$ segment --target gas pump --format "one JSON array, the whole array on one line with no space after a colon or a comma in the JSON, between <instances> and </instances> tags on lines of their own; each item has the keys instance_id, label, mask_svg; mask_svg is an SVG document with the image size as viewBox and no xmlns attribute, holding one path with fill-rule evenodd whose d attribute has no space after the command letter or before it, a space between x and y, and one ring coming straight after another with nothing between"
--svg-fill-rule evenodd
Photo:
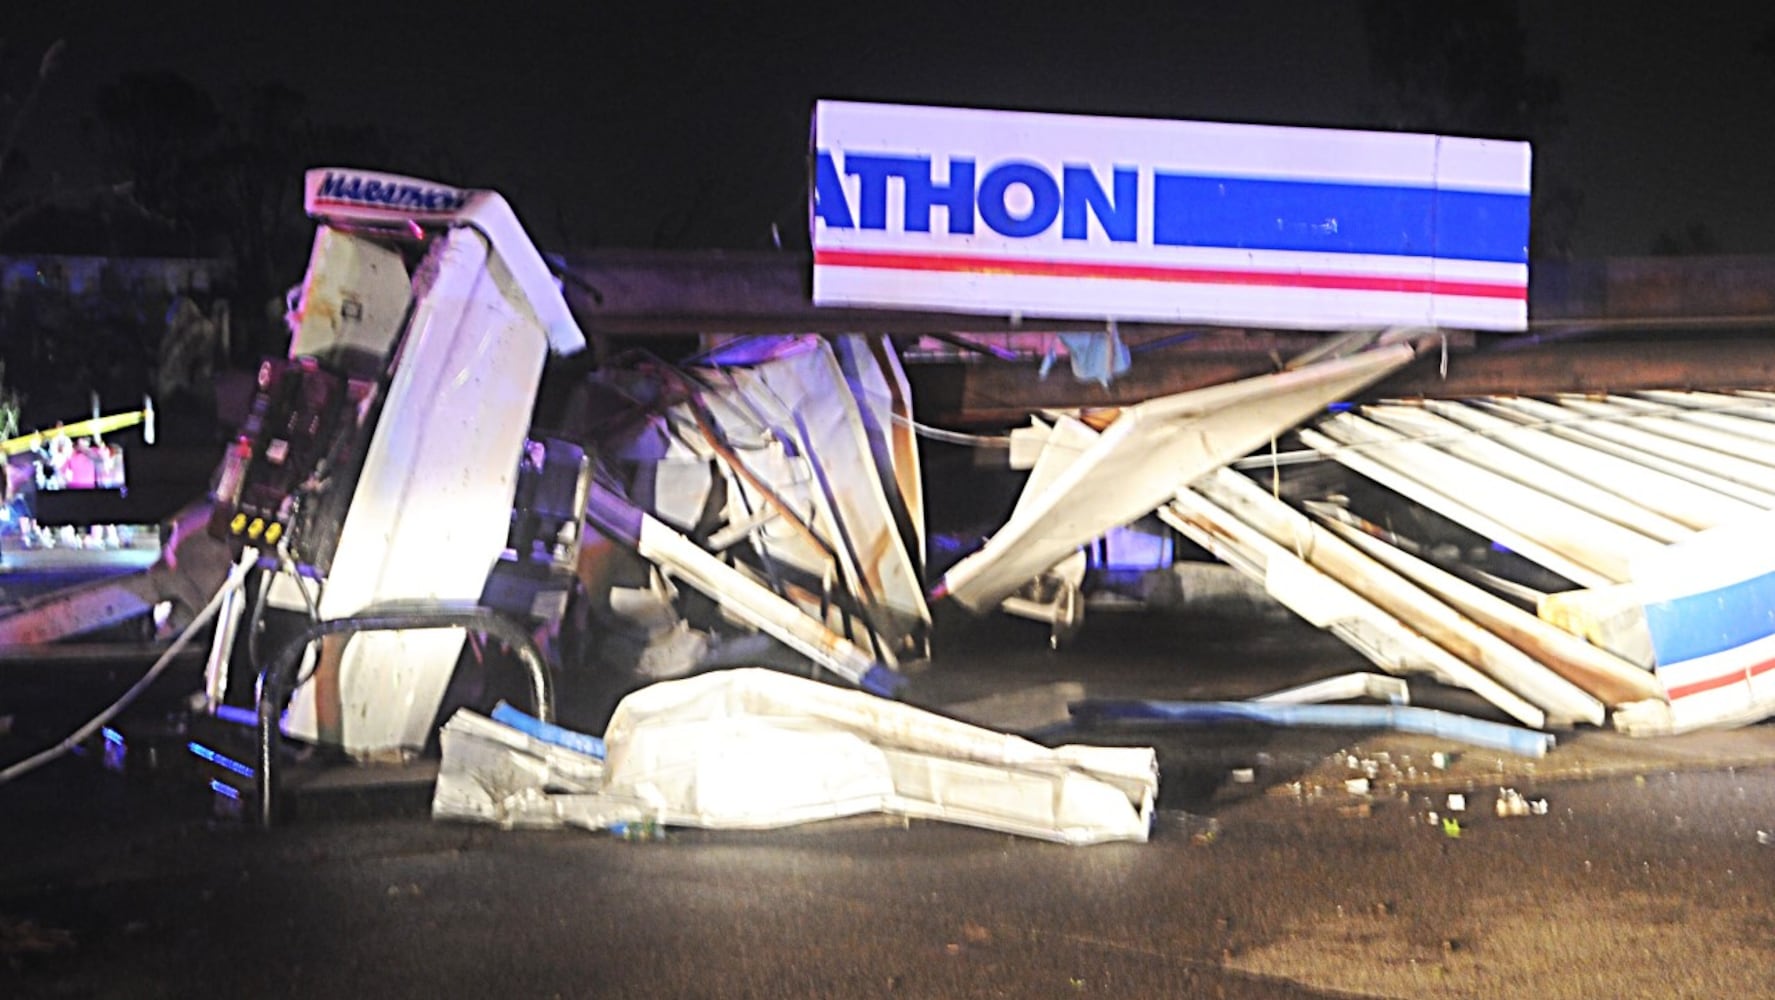
<instances>
[{"instance_id":1,"label":"gas pump","mask_svg":"<svg viewBox=\"0 0 1775 1000\"><path fill-rule=\"evenodd\" d=\"M327 168L307 174L306 211L320 223L300 294L292 309L290 353L261 366L253 408L218 473L210 530L256 566L250 584L224 608L210 654L206 684L212 705L252 704L250 683L281 642L318 622L334 622L393 605L475 606L487 595L529 594L532 612L545 588L488 587L513 535L513 507L545 355L577 352L585 342L546 266L503 197L391 175ZM428 628L321 637L306 651L295 691L282 720L282 732L363 758L405 754L425 746L463 643L461 628Z\"/></svg>"}]
</instances>

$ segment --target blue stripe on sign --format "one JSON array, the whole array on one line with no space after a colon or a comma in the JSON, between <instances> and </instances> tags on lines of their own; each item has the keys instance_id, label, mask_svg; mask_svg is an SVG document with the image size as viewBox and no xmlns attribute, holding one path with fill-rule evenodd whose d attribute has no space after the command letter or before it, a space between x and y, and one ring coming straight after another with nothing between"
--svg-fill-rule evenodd
<instances>
[{"instance_id":1,"label":"blue stripe on sign","mask_svg":"<svg viewBox=\"0 0 1775 1000\"><path fill-rule=\"evenodd\" d=\"M1160 245L1416 256L1512 263L1528 262L1529 200L1528 195L1441 190L1431 188L1213 177L1159 173L1154 177L1154 240Z\"/></svg>"},{"instance_id":2,"label":"blue stripe on sign","mask_svg":"<svg viewBox=\"0 0 1775 1000\"><path fill-rule=\"evenodd\" d=\"M1775 573L1769 573L1717 589L1645 605L1645 614L1657 664L1665 666L1735 648L1775 632Z\"/></svg>"}]
</instances>

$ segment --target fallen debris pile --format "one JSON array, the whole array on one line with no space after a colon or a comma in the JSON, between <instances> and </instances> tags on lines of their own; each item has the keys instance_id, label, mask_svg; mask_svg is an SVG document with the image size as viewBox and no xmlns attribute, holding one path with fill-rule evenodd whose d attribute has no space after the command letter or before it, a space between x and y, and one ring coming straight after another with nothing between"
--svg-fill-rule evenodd
<instances>
[{"instance_id":1,"label":"fallen debris pile","mask_svg":"<svg viewBox=\"0 0 1775 1000\"><path fill-rule=\"evenodd\" d=\"M595 373L581 388L566 420L593 445L598 470L586 512L590 525L578 565L599 658L645 682L684 676L721 658L721 641L736 625L769 635L808 660L872 691L891 691L902 662L926 657L931 616L923 592L923 499L905 375L885 338L770 336L730 344L680 368L652 359ZM681 584L709 599L685 601Z\"/></svg>"},{"instance_id":2,"label":"fallen debris pile","mask_svg":"<svg viewBox=\"0 0 1775 1000\"><path fill-rule=\"evenodd\" d=\"M1166 523L1258 582L1278 601L1341 638L1391 674L1423 674L1479 694L1505 714L1533 729L1612 724L1629 735L1656 735L1749 723L1775 712L1775 687L1767 651L1775 636L1775 565L1768 560L1775 521L1775 397L1762 393L1647 392L1632 396L1392 402L1332 413L1298 432L1307 453L1355 472L1350 496L1287 499L1227 467L1194 481L1158 512ZM1537 571L1539 587L1493 574L1473 558L1386 529L1399 498L1480 540L1480 551Z\"/></svg>"},{"instance_id":3,"label":"fallen debris pile","mask_svg":"<svg viewBox=\"0 0 1775 1000\"><path fill-rule=\"evenodd\" d=\"M1051 748L874 696L766 669L739 668L654 684L621 701L604 735L602 760L585 735L531 725L521 729L462 709L445 725L433 816L515 827L613 829L645 824L723 829L766 829L874 812L951 822L1074 845L1148 839L1158 780L1156 754L1151 748L1068 746Z\"/></svg>"}]
</instances>

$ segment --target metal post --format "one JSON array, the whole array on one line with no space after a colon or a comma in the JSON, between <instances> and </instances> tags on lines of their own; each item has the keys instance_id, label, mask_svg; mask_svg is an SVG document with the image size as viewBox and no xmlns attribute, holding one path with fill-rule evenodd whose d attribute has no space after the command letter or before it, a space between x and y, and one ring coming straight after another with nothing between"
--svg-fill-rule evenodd
<instances>
[{"instance_id":1,"label":"metal post","mask_svg":"<svg viewBox=\"0 0 1775 1000\"><path fill-rule=\"evenodd\" d=\"M274 767L281 736L278 719L295 686L295 676L305 651L316 640L334 634L354 635L366 631L392 631L459 627L490 633L516 651L531 674L534 715L542 721L553 722L553 690L548 665L530 633L512 619L490 608L443 603L403 602L370 607L353 616L312 623L282 647L259 677L258 723L259 729L257 783L260 827L271 827L276 797Z\"/></svg>"}]
</instances>

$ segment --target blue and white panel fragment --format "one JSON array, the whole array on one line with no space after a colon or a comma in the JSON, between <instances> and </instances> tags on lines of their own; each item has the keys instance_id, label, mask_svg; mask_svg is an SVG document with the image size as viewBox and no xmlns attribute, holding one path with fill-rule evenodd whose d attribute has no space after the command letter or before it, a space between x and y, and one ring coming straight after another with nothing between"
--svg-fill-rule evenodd
<instances>
[{"instance_id":1,"label":"blue and white panel fragment","mask_svg":"<svg viewBox=\"0 0 1775 1000\"><path fill-rule=\"evenodd\" d=\"M1674 730L1748 723L1775 714L1775 514L1767 514L1714 529L1676 543L1634 565L1635 582L1641 591L1659 679L1670 701Z\"/></svg>"},{"instance_id":2,"label":"blue and white panel fragment","mask_svg":"<svg viewBox=\"0 0 1775 1000\"><path fill-rule=\"evenodd\" d=\"M950 310L985 314L1193 322L1321 329L1399 324L1514 331L1526 328L1530 152L1526 143L1409 134L886 105L823 101L816 106L812 221L815 304Z\"/></svg>"}]
</instances>

